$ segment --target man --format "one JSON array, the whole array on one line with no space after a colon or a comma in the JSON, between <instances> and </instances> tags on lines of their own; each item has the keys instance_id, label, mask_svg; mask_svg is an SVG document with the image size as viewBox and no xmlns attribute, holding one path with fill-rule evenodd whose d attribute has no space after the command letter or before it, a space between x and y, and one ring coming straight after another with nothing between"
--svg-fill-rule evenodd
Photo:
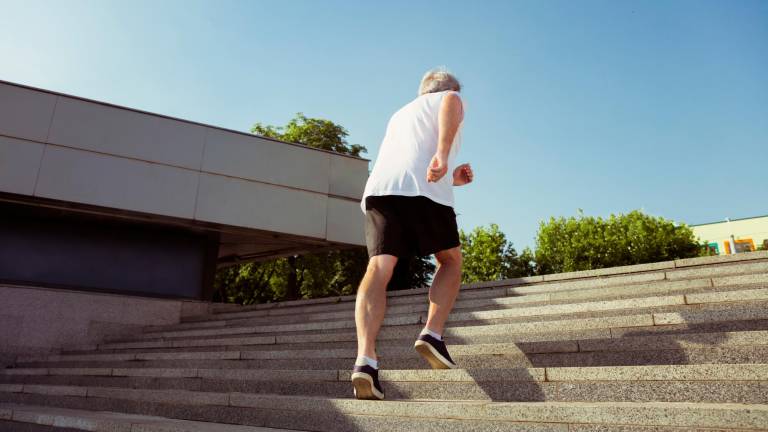
<instances>
[{"instance_id":1,"label":"man","mask_svg":"<svg viewBox=\"0 0 768 432\"><path fill-rule=\"evenodd\" d=\"M427 72L422 79L418 97L400 109L391 117L374 167L365 187L361 206L366 215L366 240L369 256L368 268L357 292L355 315L357 330L358 352L352 375L354 394L359 399L384 399L384 392L378 380L378 359L375 348L375 341L384 318L386 306L386 287L398 259L413 255L422 256L434 254L438 265L430 290L428 319L415 344L416 351L434 368L456 368L442 338L446 321L458 294L461 280L461 256L459 238L453 206L453 187L468 184L474 179L470 164L455 166L454 161L460 145L460 131L463 120L463 105L459 94L461 87L457 79L445 70L438 69Z\"/></svg>"}]
</instances>

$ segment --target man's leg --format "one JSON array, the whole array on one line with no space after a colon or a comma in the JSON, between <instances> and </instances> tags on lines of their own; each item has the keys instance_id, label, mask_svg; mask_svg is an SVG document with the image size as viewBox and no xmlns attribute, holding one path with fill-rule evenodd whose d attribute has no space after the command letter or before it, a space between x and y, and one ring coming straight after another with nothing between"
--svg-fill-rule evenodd
<instances>
[{"instance_id":1,"label":"man's leg","mask_svg":"<svg viewBox=\"0 0 768 432\"><path fill-rule=\"evenodd\" d=\"M449 354L442 336L445 328L445 323L452 309L459 291L461 276L461 257L460 246L435 253L438 264L438 269L429 292L430 305L426 324L414 346L417 352L435 369L453 369L458 367Z\"/></svg>"},{"instance_id":2,"label":"man's leg","mask_svg":"<svg viewBox=\"0 0 768 432\"><path fill-rule=\"evenodd\" d=\"M460 246L435 253L435 256L438 263L438 268L429 291L429 301L430 303L426 328L441 335L444 333L445 325L447 319L453 307L459 292L461 277L461 271L462 259Z\"/></svg>"},{"instance_id":3,"label":"man's leg","mask_svg":"<svg viewBox=\"0 0 768 432\"><path fill-rule=\"evenodd\" d=\"M383 254L371 257L365 274L357 291L355 314L358 344L358 358L364 356L377 360L375 348L375 343L385 315L386 307L386 287L392 275L393 270L397 262L397 256Z\"/></svg>"}]
</instances>

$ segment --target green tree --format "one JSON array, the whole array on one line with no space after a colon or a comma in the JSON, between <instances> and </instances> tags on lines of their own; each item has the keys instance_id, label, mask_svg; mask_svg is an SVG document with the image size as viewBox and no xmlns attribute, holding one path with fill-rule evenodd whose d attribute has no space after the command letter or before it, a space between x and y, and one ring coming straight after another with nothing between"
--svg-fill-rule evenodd
<instances>
[{"instance_id":1,"label":"green tree","mask_svg":"<svg viewBox=\"0 0 768 432\"><path fill-rule=\"evenodd\" d=\"M470 234L460 230L460 237L463 261L462 278L462 283L468 283L526 276L533 274L534 269L532 261L533 254L527 247L522 255L518 255L511 242L508 242L504 233L500 231L498 225L492 223L488 228L482 227L476 227Z\"/></svg>"},{"instance_id":2,"label":"green tree","mask_svg":"<svg viewBox=\"0 0 768 432\"><path fill-rule=\"evenodd\" d=\"M520 255L516 259L512 261L512 265L509 277L518 277L531 276L537 274L536 271L535 255L533 250L528 247L525 247Z\"/></svg>"},{"instance_id":3,"label":"green tree","mask_svg":"<svg viewBox=\"0 0 768 432\"><path fill-rule=\"evenodd\" d=\"M346 139L349 133L343 126L336 124L329 120L317 118L308 118L303 113L299 113L284 126L265 125L257 122L251 129L251 133L290 142L303 144L312 147L354 156L358 156L367 150L364 146L356 144L349 144Z\"/></svg>"},{"instance_id":4,"label":"green tree","mask_svg":"<svg viewBox=\"0 0 768 432\"><path fill-rule=\"evenodd\" d=\"M276 301L284 296L284 292L280 292L280 288L274 281L280 273L285 271L285 262L278 260L273 260L265 262L254 262L230 266L217 269L214 280L214 302L235 303L246 305Z\"/></svg>"},{"instance_id":5,"label":"green tree","mask_svg":"<svg viewBox=\"0 0 768 432\"><path fill-rule=\"evenodd\" d=\"M428 286L436 268L430 256L410 256L399 258L387 287L387 291L416 288Z\"/></svg>"},{"instance_id":6,"label":"green tree","mask_svg":"<svg viewBox=\"0 0 768 432\"><path fill-rule=\"evenodd\" d=\"M580 209L577 217L563 218L552 218L547 222L541 221L537 235L535 259L538 273L543 274L595 269L609 267L653 262L699 256L701 247L696 241L692 230L684 224L677 225L671 221L664 218L649 216L636 209L628 214L612 215L607 219L584 216Z\"/></svg>"}]
</instances>

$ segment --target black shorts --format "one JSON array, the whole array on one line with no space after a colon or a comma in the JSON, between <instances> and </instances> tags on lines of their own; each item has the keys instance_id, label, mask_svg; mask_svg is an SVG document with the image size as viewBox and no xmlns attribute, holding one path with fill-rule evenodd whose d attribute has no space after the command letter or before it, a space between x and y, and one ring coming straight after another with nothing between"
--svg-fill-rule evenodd
<instances>
[{"instance_id":1,"label":"black shorts","mask_svg":"<svg viewBox=\"0 0 768 432\"><path fill-rule=\"evenodd\" d=\"M369 196L365 198L366 216L366 240L369 257L382 254L394 255L398 257L415 256L427 256L443 250L454 248L460 245L455 213L452 207L439 204L424 196L383 195L385 196Z\"/></svg>"}]
</instances>

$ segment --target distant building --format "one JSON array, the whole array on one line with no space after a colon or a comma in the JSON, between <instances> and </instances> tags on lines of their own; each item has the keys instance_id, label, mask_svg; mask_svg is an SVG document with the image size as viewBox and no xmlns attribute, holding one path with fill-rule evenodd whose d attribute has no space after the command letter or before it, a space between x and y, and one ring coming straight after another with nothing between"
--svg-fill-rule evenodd
<instances>
[{"instance_id":1,"label":"distant building","mask_svg":"<svg viewBox=\"0 0 768 432\"><path fill-rule=\"evenodd\" d=\"M728 220L717 222L695 225L690 225L695 235L701 243L707 243L710 249L720 255L753 251L762 246L768 248L768 215L756 217Z\"/></svg>"}]
</instances>

